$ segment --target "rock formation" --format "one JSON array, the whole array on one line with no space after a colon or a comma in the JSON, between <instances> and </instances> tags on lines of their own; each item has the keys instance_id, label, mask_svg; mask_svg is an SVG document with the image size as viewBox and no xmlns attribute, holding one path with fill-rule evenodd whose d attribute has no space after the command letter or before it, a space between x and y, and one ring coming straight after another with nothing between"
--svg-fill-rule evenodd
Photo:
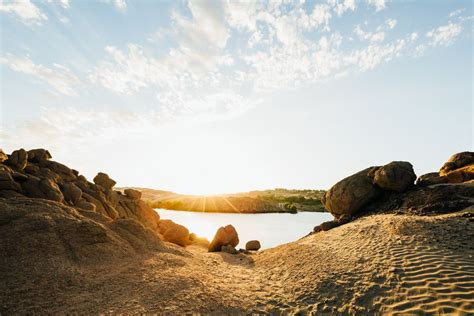
<instances>
[{"instance_id":1,"label":"rock formation","mask_svg":"<svg viewBox=\"0 0 474 316\"><path fill-rule=\"evenodd\" d=\"M0 198L28 200L27 198L51 200L80 211L91 211L99 214L111 220L119 220L123 219L134 220L149 229L164 240L183 246L187 245L192 243L189 232L185 227L169 221L161 221L158 213L141 200L141 192L133 189L126 189L124 193L112 189L116 182L104 173L98 173L94 179L94 183L89 182L86 178L77 171L57 162L51 160L51 154L46 149L35 149L27 151L23 149L16 150L7 156L0 148ZM203 242L196 237L196 242Z\"/></svg>"},{"instance_id":2,"label":"rock formation","mask_svg":"<svg viewBox=\"0 0 474 316\"><path fill-rule=\"evenodd\" d=\"M219 228L216 233L208 248L209 252L221 251L223 246L229 245L235 248L239 242L238 233L232 225L227 225L227 226Z\"/></svg>"},{"instance_id":3,"label":"rock formation","mask_svg":"<svg viewBox=\"0 0 474 316\"><path fill-rule=\"evenodd\" d=\"M394 211L415 214L427 214L433 212L439 213L457 211L474 204L474 152L463 152L454 155L441 167L440 171L426 174L419 177L414 185L416 177L412 166L409 162L395 161L380 167L370 167L346 178L335 184L323 197L322 202L335 218L335 220L322 223L314 228L314 232L325 231L346 223L354 217L369 213L377 213Z\"/></svg>"}]
</instances>

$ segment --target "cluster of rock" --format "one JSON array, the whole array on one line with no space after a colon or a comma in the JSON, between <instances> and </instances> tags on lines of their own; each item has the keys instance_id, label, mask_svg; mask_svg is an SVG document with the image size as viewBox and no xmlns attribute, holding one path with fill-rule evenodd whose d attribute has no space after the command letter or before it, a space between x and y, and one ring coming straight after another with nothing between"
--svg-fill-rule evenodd
<instances>
[{"instance_id":1,"label":"cluster of rock","mask_svg":"<svg viewBox=\"0 0 474 316\"><path fill-rule=\"evenodd\" d=\"M248 254L252 251L257 251L261 248L260 241L256 240L247 241L245 249L241 249L237 250L235 247L239 244L239 239L238 234L235 228L231 225L227 225L218 229L212 241L208 246L208 252L224 252L232 254L243 253Z\"/></svg>"},{"instance_id":2,"label":"cluster of rock","mask_svg":"<svg viewBox=\"0 0 474 316\"><path fill-rule=\"evenodd\" d=\"M158 213L145 203L141 198L141 192L133 189L126 189L122 192L112 189L117 183L104 173L98 173L94 178L92 183L77 171L55 161L51 161L52 155L46 149L35 149L27 151L23 149L13 151L9 156L0 149L0 198L14 199L23 198L36 198L50 200L79 209L96 212L113 220L118 219L133 219L160 236L164 240L183 246L195 243L203 243L204 241L188 231L186 227L175 223L169 220L160 220Z\"/></svg>"},{"instance_id":3,"label":"cluster of rock","mask_svg":"<svg viewBox=\"0 0 474 316\"><path fill-rule=\"evenodd\" d=\"M412 166L409 162L395 161L386 165L367 168L338 182L324 195L322 202L327 210L331 212L335 219L314 227L314 232L325 231L349 222L355 217L368 213L392 211L403 212L414 214L423 214L457 211L474 204L474 152L463 152L454 155L442 166L439 172L422 175L417 179Z\"/></svg>"}]
</instances>

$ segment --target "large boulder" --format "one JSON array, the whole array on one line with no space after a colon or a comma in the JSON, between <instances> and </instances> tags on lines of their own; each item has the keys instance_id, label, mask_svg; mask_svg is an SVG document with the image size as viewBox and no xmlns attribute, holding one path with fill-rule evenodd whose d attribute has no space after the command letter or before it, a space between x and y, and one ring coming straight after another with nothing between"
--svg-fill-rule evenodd
<instances>
[{"instance_id":1,"label":"large boulder","mask_svg":"<svg viewBox=\"0 0 474 316\"><path fill-rule=\"evenodd\" d=\"M19 149L12 152L12 153L5 162L10 166L14 167L15 169L22 170L26 167L27 163L28 156L27 152L23 149Z\"/></svg>"},{"instance_id":2,"label":"large boulder","mask_svg":"<svg viewBox=\"0 0 474 316\"><path fill-rule=\"evenodd\" d=\"M463 152L452 155L448 160L441 168L439 172L440 175L443 176L447 175L450 172L456 169L463 167L467 165L474 164L474 152Z\"/></svg>"},{"instance_id":3,"label":"large boulder","mask_svg":"<svg viewBox=\"0 0 474 316\"><path fill-rule=\"evenodd\" d=\"M227 226L219 228L216 233L208 248L208 251L213 252L217 251L221 251L222 247L223 246L227 245L231 245L232 247L236 247L239 242L238 234L234 227L231 225L227 225Z\"/></svg>"},{"instance_id":4,"label":"large boulder","mask_svg":"<svg viewBox=\"0 0 474 316\"><path fill-rule=\"evenodd\" d=\"M48 160L52 158L52 157L48 150L42 149L32 149L27 152L28 154L28 161L33 162L39 162L42 160Z\"/></svg>"},{"instance_id":5,"label":"large boulder","mask_svg":"<svg viewBox=\"0 0 474 316\"><path fill-rule=\"evenodd\" d=\"M399 192L404 192L408 188L413 185L416 178L413 168L412 164L408 162L400 161L395 161L390 163L375 170L373 178L373 182L383 189L388 190Z\"/></svg>"},{"instance_id":6,"label":"large boulder","mask_svg":"<svg viewBox=\"0 0 474 316\"><path fill-rule=\"evenodd\" d=\"M132 199L136 200L140 200L142 195L142 192L134 189L125 189L124 191L125 195Z\"/></svg>"},{"instance_id":7,"label":"large boulder","mask_svg":"<svg viewBox=\"0 0 474 316\"><path fill-rule=\"evenodd\" d=\"M378 167L371 167L361 171L342 180L337 183L326 192L322 199L324 205L336 218L346 214L351 215L360 210L363 206L372 201L380 194L380 189L374 185L371 177L370 176Z\"/></svg>"},{"instance_id":8,"label":"large boulder","mask_svg":"<svg viewBox=\"0 0 474 316\"><path fill-rule=\"evenodd\" d=\"M115 187L116 182L110 178L107 174L100 172L94 177L94 179L93 180L95 184L99 185L106 189L112 189L114 185Z\"/></svg>"}]
</instances>

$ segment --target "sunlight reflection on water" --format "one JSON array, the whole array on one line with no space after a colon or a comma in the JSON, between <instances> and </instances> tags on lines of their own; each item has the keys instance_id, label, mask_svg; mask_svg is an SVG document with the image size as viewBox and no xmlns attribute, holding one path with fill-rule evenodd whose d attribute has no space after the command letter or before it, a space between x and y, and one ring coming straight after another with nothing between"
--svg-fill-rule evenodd
<instances>
[{"instance_id":1,"label":"sunlight reflection on water","mask_svg":"<svg viewBox=\"0 0 474 316\"><path fill-rule=\"evenodd\" d=\"M240 242L238 246L244 248L245 244L248 240L256 239L260 241L263 248L269 248L296 240L306 235L317 225L325 221L333 219L329 213L307 212L298 212L297 214L281 213L247 214L209 213L166 210L162 209L156 209L160 215L161 219L170 219L186 227L192 232L211 240L219 227L231 224L235 227L239 235Z\"/></svg>"}]
</instances>

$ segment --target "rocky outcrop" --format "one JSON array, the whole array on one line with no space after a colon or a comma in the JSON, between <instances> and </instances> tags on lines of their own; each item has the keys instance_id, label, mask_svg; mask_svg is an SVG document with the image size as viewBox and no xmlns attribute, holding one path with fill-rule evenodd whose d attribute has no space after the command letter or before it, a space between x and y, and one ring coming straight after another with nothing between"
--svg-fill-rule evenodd
<instances>
[{"instance_id":1,"label":"rocky outcrop","mask_svg":"<svg viewBox=\"0 0 474 316\"><path fill-rule=\"evenodd\" d=\"M183 226L173 223L171 230L160 228L160 218L157 212L141 200L141 192L133 189L127 189L124 194L112 189L116 182L104 173L98 173L94 180L95 184L90 182L77 171L55 161L51 160L51 154L46 149L34 149L28 151L21 149L15 151L0 162L0 197L11 199L22 198L44 199L56 202L83 211L92 211L112 220L118 220L127 219L136 221L167 241L183 246L190 244L189 231Z\"/></svg>"},{"instance_id":2,"label":"rocky outcrop","mask_svg":"<svg viewBox=\"0 0 474 316\"><path fill-rule=\"evenodd\" d=\"M412 165L408 162L399 161L395 161L380 167L370 167L344 179L334 185L324 196L322 201L326 208L334 215L336 219L344 215L354 215L369 203L374 201L385 191L390 191L403 192L413 185L416 178Z\"/></svg>"},{"instance_id":3,"label":"rocky outcrop","mask_svg":"<svg viewBox=\"0 0 474 316\"><path fill-rule=\"evenodd\" d=\"M454 155L450 157L448 161L441 167L439 172L434 172L430 173L420 176L417 180L417 186L427 186L446 183L461 183L470 182L474 180L474 152L462 152Z\"/></svg>"},{"instance_id":4,"label":"rocky outcrop","mask_svg":"<svg viewBox=\"0 0 474 316\"><path fill-rule=\"evenodd\" d=\"M245 250L247 250L258 251L261 247L261 245L259 241L257 240L251 240L247 242L245 246Z\"/></svg>"},{"instance_id":5,"label":"rocky outcrop","mask_svg":"<svg viewBox=\"0 0 474 316\"><path fill-rule=\"evenodd\" d=\"M413 183L416 177L411 164L407 162L395 161L381 167L370 167L344 179L337 183L327 192L322 200L325 206L335 216L335 221L329 221L315 227L314 232L327 230L343 224L351 220L351 216L359 216L370 213L393 212L416 214L446 213L463 209L474 204L474 152L463 152L454 155L442 166L439 172L434 172L423 175L418 178L414 187Z\"/></svg>"},{"instance_id":6,"label":"rocky outcrop","mask_svg":"<svg viewBox=\"0 0 474 316\"><path fill-rule=\"evenodd\" d=\"M221 251L222 247L229 245L235 248L239 242L238 233L232 225L227 225L227 226L219 228L216 233L208 248L209 252Z\"/></svg>"}]
</instances>

